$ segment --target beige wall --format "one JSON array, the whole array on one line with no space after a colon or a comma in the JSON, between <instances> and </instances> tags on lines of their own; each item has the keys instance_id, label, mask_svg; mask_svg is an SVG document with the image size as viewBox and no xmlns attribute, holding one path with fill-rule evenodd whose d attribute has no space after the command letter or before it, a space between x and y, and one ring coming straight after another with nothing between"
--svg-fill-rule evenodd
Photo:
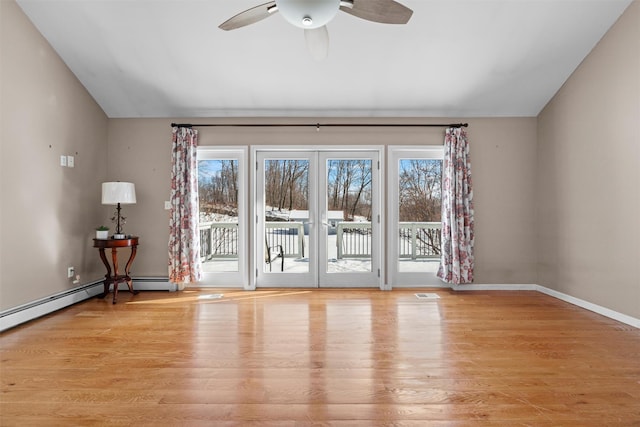
<instances>
[{"instance_id":1,"label":"beige wall","mask_svg":"<svg viewBox=\"0 0 640 427\"><path fill-rule=\"evenodd\" d=\"M640 144L640 2L635 0L540 114L538 120L538 188L539 284L640 319L640 276L637 271L640 261Z\"/></svg>"},{"instance_id":2,"label":"beige wall","mask_svg":"<svg viewBox=\"0 0 640 427\"><path fill-rule=\"evenodd\" d=\"M103 268L91 243L94 228L104 216L100 209L100 185L106 174L107 117L53 50L13 1L1 0L0 5L1 33L0 98L0 153L0 199L2 204L0 212L0 310L13 307L75 287L66 276L67 266L74 266L84 282L101 277ZM64 168L59 165L60 155L74 155L76 168Z\"/></svg>"},{"instance_id":3,"label":"beige wall","mask_svg":"<svg viewBox=\"0 0 640 427\"><path fill-rule=\"evenodd\" d=\"M471 147L476 213L476 283L536 283L535 214L536 118L511 118L507 119L472 119L468 131ZM130 180L136 183L138 204L126 207L127 224L126 231L141 236L141 245L132 272L137 276L167 276L168 214L162 204L169 199L171 119L111 119L109 123L108 151L109 179ZM311 145L384 145L443 144L443 128L416 129L412 128L322 128L320 132L307 128L200 128L200 145L267 145L288 144ZM235 119L238 123L280 123L278 119ZM215 123L215 120L184 119L175 121L197 123ZM393 122L394 119L379 120L361 119L361 123ZM340 119L323 119L322 121L339 122ZM314 118L302 122L315 123ZM450 122L448 118L436 122Z\"/></svg>"}]
</instances>

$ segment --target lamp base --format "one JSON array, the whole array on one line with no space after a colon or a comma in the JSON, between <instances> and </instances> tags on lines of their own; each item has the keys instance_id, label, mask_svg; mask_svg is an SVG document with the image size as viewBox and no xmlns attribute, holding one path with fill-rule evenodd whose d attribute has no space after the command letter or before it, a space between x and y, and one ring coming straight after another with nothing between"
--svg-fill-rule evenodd
<instances>
[{"instance_id":1,"label":"lamp base","mask_svg":"<svg viewBox=\"0 0 640 427\"><path fill-rule=\"evenodd\" d=\"M124 234L114 234L113 237L113 239L124 239L126 238Z\"/></svg>"}]
</instances>

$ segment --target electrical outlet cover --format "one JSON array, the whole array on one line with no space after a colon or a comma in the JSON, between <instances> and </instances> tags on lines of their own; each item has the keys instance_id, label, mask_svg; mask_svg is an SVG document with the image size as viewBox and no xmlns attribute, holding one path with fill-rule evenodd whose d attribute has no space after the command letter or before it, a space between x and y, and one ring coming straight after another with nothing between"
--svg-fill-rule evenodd
<instances>
[{"instance_id":1,"label":"electrical outlet cover","mask_svg":"<svg viewBox=\"0 0 640 427\"><path fill-rule=\"evenodd\" d=\"M74 160L74 156L67 156L67 166L73 169L75 161Z\"/></svg>"},{"instance_id":2,"label":"electrical outlet cover","mask_svg":"<svg viewBox=\"0 0 640 427\"><path fill-rule=\"evenodd\" d=\"M60 158L60 166L66 167L67 165L67 156L63 155L61 155Z\"/></svg>"}]
</instances>

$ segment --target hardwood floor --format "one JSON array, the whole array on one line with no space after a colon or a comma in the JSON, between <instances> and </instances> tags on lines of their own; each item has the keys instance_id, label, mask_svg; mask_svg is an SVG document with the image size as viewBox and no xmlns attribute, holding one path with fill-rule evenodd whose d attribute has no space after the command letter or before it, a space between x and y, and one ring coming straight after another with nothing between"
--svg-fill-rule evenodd
<instances>
[{"instance_id":1,"label":"hardwood floor","mask_svg":"<svg viewBox=\"0 0 640 427\"><path fill-rule=\"evenodd\" d=\"M327 425L348 426L640 426L640 331L536 292L453 292L446 290L265 290L253 292L203 289L174 293L160 292L120 293L118 304L112 305L110 298L92 299L0 334L1 385L0 426L58 425L315 426ZM438 294L438 300L417 300L415 292ZM206 297L213 293L223 293L221 300Z\"/></svg>"}]
</instances>

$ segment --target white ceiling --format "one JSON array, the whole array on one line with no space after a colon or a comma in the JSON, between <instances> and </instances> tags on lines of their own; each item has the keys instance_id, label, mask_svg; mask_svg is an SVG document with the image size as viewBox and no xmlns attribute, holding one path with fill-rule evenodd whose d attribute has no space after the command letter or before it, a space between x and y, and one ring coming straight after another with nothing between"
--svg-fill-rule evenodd
<instances>
[{"instance_id":1,"label":"white ceiling","mask_svg":"<svg viewBox=\"0 0 640 427\"><path fill-rule=\"evenodd\" d=\"M111 118L154 117L295 116L318 117L338 116L441 117L536 116L632 0L399 0L415 12L407 25L395 26L368 22L342 12L328 25L331 43L328 59L316 63L307 52L302 30L289 24L278 14L255 24L228 32L217 29L218 25L233 15L268 0L17 0L19 5L105 111Z\"/></svg>"}]
</instances>

